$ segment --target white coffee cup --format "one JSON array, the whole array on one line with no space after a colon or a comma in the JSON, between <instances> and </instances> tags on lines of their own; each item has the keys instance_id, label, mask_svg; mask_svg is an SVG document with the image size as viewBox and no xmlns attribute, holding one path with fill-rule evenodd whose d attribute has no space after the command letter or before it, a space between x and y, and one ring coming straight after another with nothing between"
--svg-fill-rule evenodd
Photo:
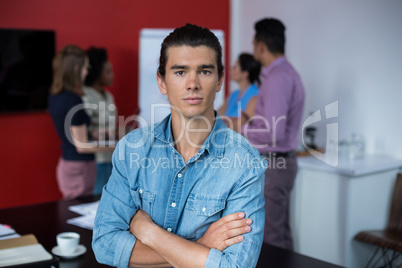
<instances>
[{"instance_id":1,"label":"white coffee cup","mask_svg":"<svg viewBox=\"0 0 402 268\"><path fill-rule=\"evenodd\" d=\"M71 254L76 250L79 244L80 239L80 235L78 233L72 232L64 232L62 233L61 233L56 236L57 244L61 253L66 255Z\"/></svg>"}]
</instances>

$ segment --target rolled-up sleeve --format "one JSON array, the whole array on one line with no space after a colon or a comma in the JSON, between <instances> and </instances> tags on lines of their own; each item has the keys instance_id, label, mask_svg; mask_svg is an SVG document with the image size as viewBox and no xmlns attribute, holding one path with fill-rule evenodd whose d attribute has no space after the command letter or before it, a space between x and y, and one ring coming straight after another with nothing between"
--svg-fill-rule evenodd
<instances>
[{"instance_id":1,"label":"rolled-up sleeve","mask_svg":"<svg viewBox=\"0 0 402 268\"><path fill-rule=\"evenodd\" d=\"M206 268L219 267L246 267L248 268L256 266L262 246L265 220L265 211L264 206L265 202L264 195L264 182L265 178L264 174L267 164L265 159L258 157L259 160L254 162L258 164L254 167L247 170L228 198L226 206L222 216L238 212L244 212L246 218L252 219L251 231L243 235L245 240L227 248L222 252L215 249L210 250L205 266Z\"/></svg>"},{"instance_id":2,"label":"rolled-up sleeve","mask_svg":"<svg viewBox=\"0 0 402 268\"><path fill-rule=\"evenodd\" d=\"M131 219L139 207L139 204L136 204L131 195L130 186L127 179L127 174L124 153L118 149L124 149L124 146L117 146L112 158L113 168L111 176L106 186L104 187L101 199L96 214L93 233L93 240L92 245L97 261L101 263L117 267L128 267L129 261L136 239L129 231L129 224Z\"/></svg>"}]
</instances>

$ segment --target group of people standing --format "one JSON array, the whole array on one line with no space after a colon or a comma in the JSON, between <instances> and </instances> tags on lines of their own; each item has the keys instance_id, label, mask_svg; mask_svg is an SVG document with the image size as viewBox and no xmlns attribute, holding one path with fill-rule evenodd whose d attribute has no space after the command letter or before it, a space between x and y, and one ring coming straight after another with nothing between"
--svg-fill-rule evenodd
<instances>
[{"instance_id":1,"label":"group of people standing","mask_svg":"<svg viewBox=\"0 0 402 268\"><path fill-rule=\"evenodd\" d=\"M292 239L289 224L289 204L290 194L297 172L295 150L304 107L304 90L299 76L285 56L285 26L278 19L266 18L255 23L254 54L242 53L231 70L231 77L239 86L239 90L233 91L216 115L212 106L215 93L220 90L223 80L223 66L221 62L221 48L216 38L208 29L189 24L175 30L163 41L157 79L161 93L167 95L172 106L176 106L167 118L150 130L144 129L128 135L123 142L121 156L132 151L145 157L155 157L166 154L167 159L173 153L183 158L181 170L172 167L163 171L157 171L158 177L149 170L133 170L126 160L115 159L110 183L104 189L95 224L94 237L94 251L103 262L119 266L114 260L118 259L125 264L154 263L156 257L159 264L176 263L176 258L168 252L164 253L163 245L155 245L154 252L146 247L144 237L137 227L146 225L151 228L149 217L159 225L170 225L164 230L179 235L193 229L202 231L188 235L198 241L207 241L213 229L220 228L229 231L224 223L229 221L237 224L236 241L226 242L224 249L243 240L242 234L250 232L251 242L246 235L244 241L250 248L250 252L241 254L255 254L259 252L259 235L264 229L264 242L292 250ZM113 82L113 71L104 49L92 48L86 51L71 45L63 48L54 59L54 79L49 100L49 110L58 133L62 141L62 154L57 167L57 179L64 198L69 199L93 193L100 194L112 171L111 156L114 146L85 146L90 139L100 140L115 136L116 123L112 118L117 116L113 97L105 88ZM230 175L227 171L195 170L192 164L202 157L211 158L237 152L239 150L245 155L251 154L255 159L263 155L269 166L265 169L265 185L261 188L258 179L264 172L257 169L239 181L229 179ZM182 115L198 129L205 130L205 122L196 120L202 115L215 127L206 134L191 134L201 148L193 148L192 143L181 141L174 143L181 127L177 108L184 108ZM166 235L166 245L173 247L186 244L203 253L201 263L219 257L208 255L208 251L161 232L157 234ZM132 138L145 133L150 140L143 148L131 149L123 146ZM243 149L233 149L237 143L227 137L227 126L248 139L249 143L241 145ZM174 221L177 209L181 209L183 214L181 221L185 222L191 210L197 213L190 216L191 228ZM265 196L265 224L259 207L252 207L246 202L245 195L257 205L263 207L260 197ZM186 203L181 202L177 191L200 191L190 194ZM125 227L99 225L102 217L110 222L119 222ZM159 151L152 147L153 142L166 143L168 149ZM104 253L104 241L112 232L108 253ZM228 183L217 184L215 176L218 172ZM221 144L223 149L210 145L210 139L228 144ZM69 118L69 111L77 106L87 108L78 110ZM281 166L275 166L271 158L282 158ZM231 187L251 192L231 192ZM239 260L238 262L255 264L253 260ZM187 189L185 179L195 184ZM221 208L210 208L207 204L216 206L223 202ZM214 248L213 244L203 243L208 249ZM217 211L226 216L216 219ZM209 223L201 222L198 230L197 222L210 219ZM245 214L237 214L240 218L232 215L243 210ZM160 180L155 184L157 179L165 178L171 182ZM151 254L148 260L143 250ZM123 239L127 249L121 247ZM122 211L114 211L121 205ZM214 193L226 194L218 197ZM242 218L251 216L252 220ZM198 185L203 180L206 184ZM250 144L256 148L249 149Z\"/></svg>"},{"instance_id":2,"label":"group of people standing","mask_svg":"<svg viewBox=\"0 0 402 268\"><path fill-rule=\"evenodd\" d=\"M53 80L48 101L50 114L57 132L62 142L62 153L56 169L58 185L64 199L72 199L83 196L100 194L110 175L112 169L111 158L114 147L96 143L89 145L89 141L104 141L115 137L116 121L117 114L113 96L105 87L109 86L113 83L114 74L105 49L92 47L86 51L74 45L67 45L57 53L53 61Z\"/></svg>"}]
</instances>

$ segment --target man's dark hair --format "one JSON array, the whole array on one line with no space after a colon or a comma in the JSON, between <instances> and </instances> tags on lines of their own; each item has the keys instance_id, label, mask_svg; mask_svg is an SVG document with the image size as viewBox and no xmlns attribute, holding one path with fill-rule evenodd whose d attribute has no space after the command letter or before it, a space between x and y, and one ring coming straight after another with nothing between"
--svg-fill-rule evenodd
<instances>
[{"instance_id":1,"label":"man's dark hair","mask_svg":"<svg viewBox=\"0 0 402 268\"><path fill-rule=\"evenodd\" d=\"M101 76L103 70L104 64L108 61L108 57L106 49L102 48L90 47L86 52L88 56L89 60L90 68L85 80L85 85L89 86L93 85L96 80Z\"/></svg>"},{"instance_id":2,"label":"man's dark hair","mask_svg":"<svg viewBox=\"0 0 402 268\"><path fill-rule=\"evenodd\" d=\"M282 22L276 19L272 18L265 18L255 23L254 27L256 32L255 37L256 41L260 41L264 43L270 52L274 54L279 53L284 54L285 50L285 27Z\"/></svg>"},{"instance_id":3,"label":"man's dark hair","mask_svg":"<svg viewBox=\"0 0 402 268\"><path fill-rule=\"evenodd\" d=\"M259 76L261 67L260 63L254 59L253 55L247 53L243 53L238 57L240 67L242 71L247 71L249 75L248 74L248 79L250 83L256 83L258 86L260 83Z\"/></svg>"},{"instance_id":4,"label":"man's dark hair","mask_svg":"<svg viewBox=\"0 0 402 268\"><path fill-rule=\"evenodd\" d=\"M158 75L164 79L166 72L166 65L168 58L167 51L169 47L189 46L192 47L207 46L215 51L218 72L219 80L223 74L224 67L222 63L222 48L217 37L207 28L204 28L193 24L187 23L186 25L176 29L167 36L162 43L161 47L159 63L158 71Z\"/></svg>"}]
</instances>

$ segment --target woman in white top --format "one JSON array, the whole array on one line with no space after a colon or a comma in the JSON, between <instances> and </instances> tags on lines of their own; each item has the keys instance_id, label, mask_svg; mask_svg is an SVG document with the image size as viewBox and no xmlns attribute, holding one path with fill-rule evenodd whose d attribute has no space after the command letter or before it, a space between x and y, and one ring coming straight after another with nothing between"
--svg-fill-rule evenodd
<instances>
[{"instance_id":1,"label":"woman in white top","mask_svg":"<svg viewBox=\"0 0 402 268\"><path fill-rule=\"evenodd\" d=\"M90 129L93 140L99 141L99 145L102 145L102 142L115 141L116 125L117 113L113 95L107 90L104 88L109 86L113 83L114 75L112 65L108 60L107 51L103 48L90 47L87 51L90 67L89 72L85 80L84 94L82 98L85 104L86 111L91 119L91 124ZM103 187L107 182L110 176L112 168L111 158L112 156L112 152L103 152L99 153L95 153L95 157L97 166L97 174L96 181L93 193L96 195L101 194Z\"/></svg>"}]
</instances>

